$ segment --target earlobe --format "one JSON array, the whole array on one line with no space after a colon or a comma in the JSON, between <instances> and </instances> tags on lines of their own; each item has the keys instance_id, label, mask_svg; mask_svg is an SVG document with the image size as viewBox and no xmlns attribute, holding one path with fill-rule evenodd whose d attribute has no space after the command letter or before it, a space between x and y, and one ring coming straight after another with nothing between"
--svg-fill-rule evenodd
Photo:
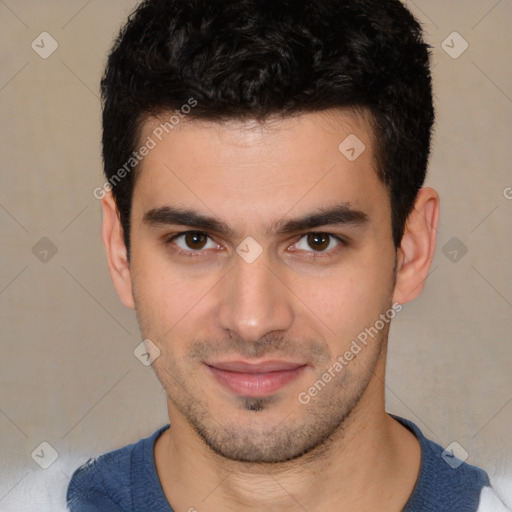
<instances>
[{"instance_id":1,"label":"earlobe","mask_svg":"<svg viewBox=\"0 0 512 512\"><path fill-rule=\"evenodd\" d=\"M394 291L393 301L403 304L416 298L421 292L430 269L435 252L439 217L440 203L439 196L436 191L428 187L419 190L414 207L408 218L397 256L397 276Z\"/></svg>"},{"instance_id":2,"label":"earlobe","mask_svg":"<svg viewBox=\"0 0 512 512\"><path fill-rule=\"evenodd\" d=\"M134 309L134 302L131 277L130 265L128 261L126 248L123 235L123 229L119 217L117 206L113 197L111 191L107 191L102 200L103 219L102 232L102 239L105 246L110 274L117 292L122 302L131 309Z\"/></svg>"}]
</instances>

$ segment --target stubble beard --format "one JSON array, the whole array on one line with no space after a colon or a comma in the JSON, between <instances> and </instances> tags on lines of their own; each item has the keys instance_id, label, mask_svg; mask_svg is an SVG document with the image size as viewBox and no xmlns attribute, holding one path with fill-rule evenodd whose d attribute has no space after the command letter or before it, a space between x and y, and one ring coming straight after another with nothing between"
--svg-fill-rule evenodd
<instances>
[{"instance_id":1,"label":"stubble beard","mask_svg":"<svg viewBox=\"0 0 512 512\"><path fill-rule=\"evenodd\" d=\"M348 365L307 404L300 404L296 396L289 397L283 405L277 396L261 397L237 397L236 414L245 413L249 416L243 425L231 420L227 417L213 414L206 400L201 399L201 389L193 390L186 384L194 382L194 378L168 357L160 357L153 364L153 368L169 399L199 437L216 455L231 461L258 464L270 464L283 463L303 457L313 459L324 456L334 442L342 439L353 412L363 396L370 382L387 341L389 325L363 350L364 362L356 370L353 364ZM331 364L324 364L312 382L316 382ZM266 414L271 415L274 423L265 423L261 418Z\"/></svg>"}]
</instances>

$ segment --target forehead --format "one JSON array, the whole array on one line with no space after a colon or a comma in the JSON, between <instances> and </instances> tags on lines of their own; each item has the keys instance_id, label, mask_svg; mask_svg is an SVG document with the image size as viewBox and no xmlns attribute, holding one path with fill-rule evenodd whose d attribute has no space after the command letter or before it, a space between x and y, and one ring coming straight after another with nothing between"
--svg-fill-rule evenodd
<instances>
[{"instance_id":1,"label":"forehead","mask_svg":"<svg viewBox=\"0 0 512 512\"><path fill-rule=\"evenodd\" d=\"M134 214L141 217L147 210L168 205L192 209L217 216L230 224L245 222L262 231L271 222L288 214L292 216L342 202L373 215L388 217L388 192L376 174L371 124L368 113L345 110L333 110L321 112L307 113L291 117L271 119L262 123L253 120L218 122L185 119L176 125L165 124L166 118L151 118L143 126L140 140L143 144L151 138L154 146L140 163L133 199Z\"/></svg>"}]
</instances>

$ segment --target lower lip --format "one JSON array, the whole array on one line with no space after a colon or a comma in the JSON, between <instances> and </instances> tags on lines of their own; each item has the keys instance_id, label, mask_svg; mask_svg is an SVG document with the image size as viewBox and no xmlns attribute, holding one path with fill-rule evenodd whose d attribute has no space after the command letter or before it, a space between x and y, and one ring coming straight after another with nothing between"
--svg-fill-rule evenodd
<instances>
[{"instance_id":1,"label":"lower lip","mask_svg":"<svg viewBox=\"0 0 512 512\"><path fill-rule=\"evenodd\" d=\"M244 396L256 397L267 396L275 393L291 382L299 377L307 366L301 366L293 369L256 374L228 371L208 366L209 370L213 373L214 377L224 386L236 394Z\"/></svg>"}]
</instances>

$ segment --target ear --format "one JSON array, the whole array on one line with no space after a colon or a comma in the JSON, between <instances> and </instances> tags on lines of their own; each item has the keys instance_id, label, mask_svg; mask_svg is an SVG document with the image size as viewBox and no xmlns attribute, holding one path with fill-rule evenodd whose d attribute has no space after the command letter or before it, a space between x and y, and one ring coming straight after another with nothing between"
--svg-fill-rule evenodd
<instances>
[{"instance_id":1,"label":"ear","mask_svg":"<svg viewBox=\"0 0 512 512\"><path fill-rule=\"evenodd\" d=\"M134 310L134 302L131 277L130 265L128 261L126 248L123 236L123 229L120 220L116 202L112 195L111 191L106 191L102 201L103 218L102 233L102 239L106 249L109 271L116 290L123 304Z\"/></svg>"},{"instance_id":2,"label":"ear","mask_svg":"<svg viewBox=\"0 0 512 512\"><path fill-rule=\"evenodd\" d=\"M419 190L415 202L414 207L407 220L400 246L397 250L397 276L394 290L393 301L403 304L416 298L422 291L435 253L440 206L439 194L434 190L427 187Z\"/></svg>"}]
</instances>

